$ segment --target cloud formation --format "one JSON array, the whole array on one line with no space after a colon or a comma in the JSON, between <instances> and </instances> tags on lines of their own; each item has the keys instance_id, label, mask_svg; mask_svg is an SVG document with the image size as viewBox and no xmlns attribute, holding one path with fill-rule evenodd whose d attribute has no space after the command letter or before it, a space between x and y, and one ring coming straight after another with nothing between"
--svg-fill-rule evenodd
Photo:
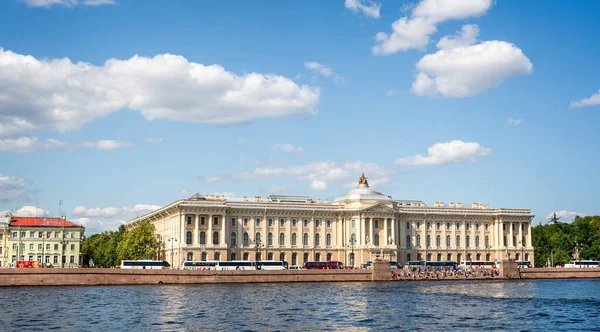
<instances>
[{"instance_id":1,"label":"cloud formation","mask_svg":"<svg viewBox=\"0 0 600 332\"><path fill-rule=\"evenodd\" d=\"M286 77L269 74L251 73L240 75L226 71L222 66L194 63L181 56L169 54L161 54L151 58L136 55L127 60L109 59L101 67L83 62L72 63L69 58L45 60L0 49L0 136L10 136L40 128L52 129L64 132L77 129L99 117L103 117L125 108L139 111L147 120L162 119L173 121L193 122L220 125L247 123L260 118L276 118L297 115L313 115L320 98L320 89L304 85L300 86Z\"/></svg>"},{"instance_id":2,"label":"cloud formation","mask_svg":"<svg viewBox=\"0 0 600 332\"><path fill-rule=\"evenodd\" d=\"M59 6L72 7L80 5L85 6L94 6L114 4L118 3L114 0L19 0L24 3L30 7L46 7Z\"/></svg>"},{"instance_id":3,"label":"cloud formation","mask_svg":"<svg viewBox=\"0 0 600 332\"><path fill-rule=\"evenodd\" d=\"M437 30L437 24L441 23L448 20L459 20L484 15L493 4L493 0L423 0L413 8L410 16L406 16L401 18L392 24L392 33L388 33L380 32L376 34L375 39L377 43L372 49L373 55L388 55L411 49L423 49L429 44L430 38Z\"/></svg>"},{"instance_id":4,"label":"cloud formation","mask_svg":"<svg viewBox=\"0 0 600 332\"><path fill-rule=\"evenodd\" d=\"M550 220L553 216L553 213L556 213L557 217L559 217L560 218L562 222L574 220L575 216L583 217L588 215L590 215L586 213L571 211L565 210L562 210L558 211L552 212L547 215L545 219L546 221Z\"/></svg>"},{"instance_id":5,"label":"cloud formation","mask_svg":"<svg viewBox=\"0 0 600 332\"><path fill-rule=\"evenodd\" d=\"M303 148L298 146L295 146L291 144L283 144L277 143L273 148L276 150L278 150L286 152L303 152Z\"/></svg>"},{"instance_id":6,"label":"cloud formation","mask_svg":"<svg viewBox=\"0 0 600 332\"><path fill-rule=\"evenodd\" d=\"M467 46L475 44L477 38L479 34L479 26L472 24L467 25L463 25L460 32L455 35L449 35L442 37L436 46L440 49L450 49Z\"/></svg>"},{"instance_id":7,"label":"cloud formation","mask_svg":"<svg viewBox=\"0 0 600 332\"><path fill-rule=\"evenodd\" d=\"M319 180L315 180L310 184L310 188L313 190L318 191L322 191L327 189L327 183L324 181Z\"/></svg>"},{"instance_id":8,"label":"cloud formation","mask_svg":"<svg viewBox=\"0 0 600 332\"><path fill-rule=\"evenodd\" d=\"M338 83L344 81L343 77L333 72L332 68L329 66L324 65L317 62L305 62L304 64L305 68L306 68L321 75L325 77L331 78L333 81Z\"/></svg>"},{"instance_id":9,"label":"cloud formation","mask_svg":"<svg viewBox=\"0 0 600 332\"><path fill-rule=\"evenodd\" d=\"M592 94L590 97L581 99L577 101L571 102L570 107L573 108L579 108L583 107L596 106L600 105L600 88L597 93Z\"/></svg>"},{"instance_id":10,"label":"cloud formation","mask_svg":"<svg viewBox=\"0 0 600 332\"><path fill-rule=\"evenodd\" d=\"M26 184L24 178L6 176L0 173L0 202L6 202L13 198L23 197L27 192Z\"/></svg>"},{"instance_id":11,"label":"cloud formation","mask_svg":"<svg viewBox=\"0 0 600 332\"><path fill-rule=\"evenodd\" d=\"M345 8L355 13L361 13L369 17L377 19L380 18L380 14L381 4L368 0L345 0L345 5L344 3Z\"/></svg>"},{"instance_id":12,"label":"cloud formation","mask_svg":"<svg viewBox=\"0 0 600 332\"><path fill-rule=\"evenodd\" d=\"M524 119L514 119L511 117L509 117L507 121L507 124L514 126L519 126L523 120Z\"/></svg>"},{"instance_id":13,"label":"cloud formation","mask_svg":"<svg viewBox=\"0 0 600 332\"><path fill-rule=\"evenodd\" d=\"M158 205L137 204L132 207L125 207L87 208L84 206L76 206L72 212L72 214L76 216L91 217L113 217L117 216L138 215L143 215L163 207Z\"/></svg>"},{"instance_id":14,"label":"cloud formation","mask_svg":"<svg viewBox=\"0 0 600 332\"><path fill-rule=\"evenodd\" d=\"M49 211L43 209L35 206L23 206L23 207L13 213L12 212L13 216L24 217L45 217L50 215Z\"/></svg>"},{"instance_id":15,"label":"cloud formation","mask_svg":"<svg viewBox=\"0 0 600 332\"><path fill-rule=\"evenodd\" d=\"M0 152L31 152L43 150L58 149L75 149L83 147L104 150L112 150L124 148L130 148L135 145L132 143L113 140L103 140L95 142L89 142L71 143L59 141L54 139L42 140L36 137L20 137L18 138L14 138L0 139Z\"/></svg>"},{"instance_id":16,"label":"cloud formation","mask_svg":"<svg viewBox=\"0 0 600 332\"><path fill-rule=\"evenodd\" d=\"M419 155L397 158L394 164L398 166L438 165L457 163L469 163L477 161L477 157L486 156L491 153L491 149L482 147L478 142L464 142L460 140L453 140L453 141L441 143L437 143L428 148L428 155L426 156Z\"/></svg>"}]
</instances>

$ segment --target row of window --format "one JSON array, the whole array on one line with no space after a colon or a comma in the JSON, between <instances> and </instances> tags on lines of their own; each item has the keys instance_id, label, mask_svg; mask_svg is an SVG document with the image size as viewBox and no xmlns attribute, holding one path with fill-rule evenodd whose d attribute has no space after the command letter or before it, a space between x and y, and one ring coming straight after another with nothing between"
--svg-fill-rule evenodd
<instances>
[{"instance_id":1,"label":"row of window","mask_svg":"<svg viewBox=\"0 0 600 332\"><path fill-rule=\"evenodd\" d=\"M58 254L53 256L45 256L44 263L48 263L59 264L59 258ZM75 257L76 256L73 255L69 256L69 263L74 265L75 261ZM28 257L28 261L34 261L34 257L33 255L29 255ZM13 264L17 259L17 255L12 255L12 260ZM42 256L38 255L36 260L40 262L42 261ZM66 260L66 256L62 256L62 263L67 263ZM21 255L19 259L19 260L24 261L25 259L25 255ZM52 263L51 261L51 257L53 258Z\"/></svg>"},{"instance_id":2,"label":"row of window","mask_svg":"<svg viewBox=\"0 0 600 332\"><path fill-rule=\"evenodd\" d=\"M251 243L258 245L261 245L261 233L256 233L253 242L250 238L248 233L244 231L243 240L243 245L247 246ZM237 234L233 231L230 235L230 246L237 246ZM186 232L186 244L190 245L193 244L193 235L191 231ZM213 234L212 244L216 245L219 244L219 232L215 231ZM201 231L199 241L200 245L206 245L206 233ZM283 246L286 245L286 237L284 233L280 233L279 238L279 245ZM319 246L321 243L321 235L317 232L314 236L314 245ZM274 241L274 237L273 233L268 233L267 238L267 245L272 246ZM327 247L332 245L332 235L328 233L325 238ZM292 233L291 238L291 245L297 245L297 237L296 233ZM309 237L308 233L304 233L303 238L303 245L307 246L308 244Z\"/></svg>"},{"instance_id":3,"label":"row of window","mask_svg":"<svg viewBox=\"0 0 600 332\"><path fill-rule=\"evenodd\" d=\"M444 261L453 261L453 254L447 254ZM478 253L475 256L474 260L478 261L482 260L483 255ZM410 253L406 255L406 261L408 262L413 261L413 257ZM456 262L461 262L463 257L460 252L456 257ZM427 254L426 261L432 261L434 255L430 254ZM435 261L442 261L443 255L438 253ZM466 261L470 261L474 258L470 253L466 255ZM423 261L423 257L421 254L417 254L416 261ZM485 261L491 261L491 254L485 254ZM525 261L529 261L529 253L524 254ZM516 260L520 260L520 254L516 253Z\"/></svg>"},{"instance_id":4,"label":"row of window","mask_svg":"<svg viewBox=\"0 0 600 332\"><path fill-rule=\"evenodd\" d=\"M291 258L291 265L297 265L298 255L297 253L292 253ZM200 254L200 260L205 262L208 258L208 255L205 251ZM195 261L194 253L190 252L187 255L187 261ZM221 255L219 252L215 252L212 259L218 261L221 259ZM303 263L308 262L310 257L309 253L303 253ZM320 253L315 253L314 257L314 261L321 261L322 257ZM236 253L231 253L229 259L232 261L239 259ZM274 254L270 252L266 256L266 260L274 260ZM280 253L279 258L280 261L286 261L286 253ZM327 253L325 257L326 261L331 261L333 257L331 253ZM242 260L249 260L249 253L242 253ZM255 259L258 261L262 260L261 253L256 253Z\"/></svg>"},{"instance_id":5,"label":"row of window","mask_svg":"<svg viewBox=\"0 0 600 332\"><path fill-rule=\"evenodd\" d=\"M76 250L76 245L71 243L70 248L71 252L72 251ZM18 249L18 247L17 243L13 243L12 247L13 251ZM35 250L35 244L29 244L29 250ZM45 244L45 250L51 250L51 244ZM43 250L44 246L40 243L37 247L37 250ZM59 244L53 244L54 250L59 250ZM26 244L22 243L21 245L21 249L24 250L26 249ZM63 250L67 250L67 244L63 244L62 249Z\"/></svg>"},{"instance_id":6,"label":"row of window","mask_svg":"<svg viewBox=\"0 0 600 332\"><path fill-rule=\"evenodd\" d=\"M60 236L60 231L32 231L28 232L24 231L20 231L20 238L27 238L27 233L29 233L29 238L41 238L45 236L47 238L59 238ZM75 238L76 236L76 232L65 232L67 231L63 232L63 238ZM18 238L19 232L13 230L12 234L12 238ZM2 234L0 234L0 239L2 239Z\"/></svg>"},{"instance_id":7,"label":"row of window","mask_svg":"<svg viewBox=\"0 0 600 332\"><path fill-rule=\"evenodd\" d=\"M406 235L406 240L407 248L412 248L412 239L410 235ZM415 247L421 247L421 236L417 235L415 238ZM471 247L471 237L466 235L465 247ZM484 241L484 247L486 248L490 247L489 236L485 236ZM441 248L441 236L437 234L436 241L436 247ZM431 248L431 236L427 234L426 239L426 246ZM451 247L451 236L447 234L446 239L446 247ZM480 247L480 237L476 235L475 240L475 247L478 248ZM456 247L461 247L461 237L456 235ZM515 246L517 243L517 237L513 235L513 241L510 246ZM519 244L526 244L525 236L523 236ZM508 246L507 242L507 238L505 235L503 239L504 246Z\"/></svg>"},{"instance_id":8,"label":"row of window","mask_svg":"<svg viewBox=\"0 0 600 332\"><path fill-rule=\"evenodd\" d=\"M270 217L267 221L269 227L273 227L275 224L275 220ZM187 220L187 224L192 226L193 222L193 217L188 215ZM280 227L285 227L286 220L282 217L279 221ZM206 225L206 219L204 216L200 216L200 225ZM234 227L237 225L237 218L231 218L231 226ZM213 219L213 225L219 225L219 217L215 216ZM292 227L297 227L298 219L291 219ZM261 223L261 219L256 217L255 222L256 226L260 227ZM243 225L248 227L249 218L243 218ZM315 227L318 228L321 226L321 220L317 219L315 222ZM308 227L309 220L304 218L303 223L303 227ZM326 220L325 224L327 228L331 228L331 220Z\"/></svg>"}]
</instances>

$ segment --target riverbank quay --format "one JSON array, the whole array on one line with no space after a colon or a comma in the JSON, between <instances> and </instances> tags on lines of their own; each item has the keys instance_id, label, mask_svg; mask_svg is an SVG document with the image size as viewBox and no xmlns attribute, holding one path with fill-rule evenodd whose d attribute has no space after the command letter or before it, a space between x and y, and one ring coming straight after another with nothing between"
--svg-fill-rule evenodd
<instances>
[{"instance_id":1,"label":"riverbank quay","mask_svg":"<svg viewBox=\"0 0 600 332\"><path fill-rule=\"evenodd\" d=\"M526 269L520 269L519 273L520 275L520 279L558 279L581 278L600 278L600 268L528 268Z\"/></svg>"}]
</instances>

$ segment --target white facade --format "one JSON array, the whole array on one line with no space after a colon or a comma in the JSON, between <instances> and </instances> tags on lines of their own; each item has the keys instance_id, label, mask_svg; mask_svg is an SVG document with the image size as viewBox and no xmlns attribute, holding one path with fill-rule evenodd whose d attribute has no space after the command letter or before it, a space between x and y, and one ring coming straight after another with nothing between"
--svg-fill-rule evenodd
<instances>
[{"instance_id":1,"label":"white facade","mask_svg":"<svg viewBox=\"0 0 600 332\"><path fill-rule=\"evenodd\" d=\"M267 198L256 197L252 200L229 201L222 197L196 195L188 199L180 200L151 213L128 222L127 226L131 227L144 220L149 220L155 225L163 257L174 266L179 266L182 261L213 259L224 260L247 259L251 260L268 259L285 260L291 265L300 265L306 261L338 260L347 265L359 266L379 255L402 264L412 260L446 261L515 259L533 261L533 248L531 242L531 211L526 209L492 209L485 205L474 203L469 207L456 203L445 204L438 201L431 206L419 201L397 201L370 188L363 174L356 189L330 203L314 201L309 197L271 195Z\"/></svg>"}]
</instances>

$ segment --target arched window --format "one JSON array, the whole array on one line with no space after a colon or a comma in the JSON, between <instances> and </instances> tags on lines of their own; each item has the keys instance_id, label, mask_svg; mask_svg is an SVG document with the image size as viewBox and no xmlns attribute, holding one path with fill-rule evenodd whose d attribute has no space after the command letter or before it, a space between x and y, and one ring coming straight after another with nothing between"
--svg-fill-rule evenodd
<instances>
[{"instance_id":1,"label":"arched window","mask_svg":"<svg viewBox=\"0 0 600 332\"><path fill-rule=\"evenodd\" d=\"M219 244L219 234L218 232L214 232L213 235L213 244Z\"/></svg>"},{"instance_id":2,"label":"arched window","mask_svg":"<svg viewBox=\"0 0 600 332\"><path fill-rule=\"evenodd\" d=\"M441 237L442 236L438 235L436 237L436 247L439 248L441 247Z\"/></svg>"},{"instance_id":3,"label":"arched window","mask_svg":"<svg viewBox=\"0 0 600 332\"><path fill-rule=\"evenodd\" d=\"M248 260L249 259L249 255L246 251L244 254L243 252L243 260Z\"/></svg>"},{"instance_id":4,"label":"arched window","mask_svg":"<svg viewBox=\"0 0 600 332\"><path fill-rule=\"evenodd\" d=\"M460 253L458 254L457 255L457 262L459 265L462 259L462 254Z\"/></svg>"},{"instance_id":5,"label":"arched window","mask_svg":"<svg viewBox=\"0 0 600 332\"><path fill-rule=\"evenodd\" d=\"M190 231L189 230L186 234L186 244L191 245L192 243L192 232Z\"/></svg>"},{"instance_id":6,"label":"arched window","mask_svg":"<svg viewBox=\"0 0 600 332\"><path fill-rule=\"evenodd\" d=\"M422 256L419 252L419 254L417 254L417 261L422 261Z\"/></svg>"},{"instance_id":7,"label":"arched window","mask_svg":"<svg viewBox=\"0 0 600 332\"><path fill-rule=\"evenodd\" d=\"M456 236L456 248L460 248L461 245L460 236Z\"/></svg>"},{"instance_id":8,"label":"arched window","mask_svg":"<svg viewBox=\"0 0 600 332\"><path fill-rule=\"evenodd\" d=\"M279 260L283 262L285 261L285 253L280 253Z\"/></svg>"},{"instance_id":9,"label":"arched window","mask_svg":"<svg viewBox=\"0 0 600 332\"><path fill-rule=\"evenodd\" d=\"M214 255L214 260L219 261L220 259L220 254L219 252L215 252Z\"/></svg>"},{"instance_id":10,"label":"arched window","mask_svg":"<svg viewBox=\"0 0 600 332\"><path fill-rule=\"evenodd\" d=\"M267 255L267 260L273 260L273 253L271 252L270 251Z\"/></svg>"},{"instance_id":11,"label":"arched window","mask_svg":"<svg viewBox=\"0 0 600 332\"><path fill-rule=\"evenodd\" d=\"M321 255L320 253L316 253L315 256L315 261L318 261L316 262L320 261Z\"/></svg>"},{"instance_id":12,"label":"arched window","mask_svg":"<svg viewBox=\"0 0 600 332\"><path fill-rule=\"evenodd\" d=\"M452 261L452 254L447 254L447 259L445 260L449 261Z\"/></svg>"},{"instance_id":13,"label":"arched window","mask_svg":"<svg viewBox=\"0 0 600 332\"><path fill-rule=\"evenodd\" d=\"M515 260L518 261L520 260L520 255L518 252L515 256Z\"/></svg>"},{"instance_id":14,"label":"arched window","mask_svg":"<svg viewBox=\"0 0 600 332\"><path fill-rule=\"evenodd\" d=\"M326 244L327 246L331 246L331 238L332 240L331 234L328 233L326 236Z\"/></svg>"},{"instance_id":15,"label":"arched window","mask_svg":"<svg viewBox=\"0 0 600 332\"><path fill-rule=\"evenodd\" d=\"M272 246L273 244L273 235L272 233L268 233L268 246Z\"/></svg>"},{"instance_id":16,"label":"arched window","mask_svg":"<svg viewBox=\"0 0 600 332\"><path fill-rule=\"evenodd\" d=\"M303 244L304 246L308 246L308 233L304 233L303 238Z\"/></svg>"},{"instance_id":17,"label":"arched window","mask_svg":"<svg viewBox=\"0 0 600 332\"><path fill-rule=\"evenodd\" d=\"M475 247L478 248L479 248L480 242L480 237L478 236L476 236L475 241Z\"/></svg>"},{"instance_id":18,"label":"arched window","mask_svg":"<svg viewBox=\"0 0 600 332\"><path fill-rule=\"evenodd\" d=\"M451 247L451 237L452 236L448 235L446 237L446 247L449 248Z\"/></svg>"},{"instance_id":19,"label":"arched window","mask_svg":"<svg viewBox=\"0 0 600 332\"><path fill-rule=\"evenodd\" d=\"M314 241L315 246L319 246L320 244L320 235L321 234L317 233L316 232Z\"/></svg>"},{"instance_id":20,"label":"arched window","mask_svg":"<svg viewBox=\"0 0 600 332\"><path fill-rule=\"evenodd\" d=\"M232 232L230 235L230 245L232 246L236 246L237 244L237 237L235 232Z\"/></svg>"},{"instance_id":21,"label":"arched window","mask_svg":"<svg viewBox=\"0 0 600 332\"><path fill-rule=\"evenodd\" d=\"M206 252L202 252L201 255L201 261L206 261L207 259L207 254Z\"/></svg>"},{"instance_id":22,"label":"arched window","mask_svg":"<svg viewBox=\"0 0 600 332\"><path fill-rule=\"evenodd\" d=\"M327 253L327 257L326 255L327 261L331 261L332 259L332 254L331 253Z\"/></svg>"},{"instance_id":23,"label":"arched window","mask_svg":"<svg viewBox=\"0 0 600 332\"><path fill-rule=\"evenodd\" d=\"M407 263L411 261L412 259L412 258L411 254L407 254L406 259L406 261Z\"/></svg>"},{"instance_id":24,"label":"arched window","mask_svg":"<svg viewBox=\"0 0 600 332\"><path fill-rule=\"evenodd\" d=\"M490 261L491 259L491 254L487 253L489 254L486 254L486 261Z\"/></svg>"},{"instance_id":25,"label":"arched window","mask_svg":"<svg viewBox=\"0 0 600 332\"><path fill-rule=\"evenodd\" d=\"M297 245L297 238L296 233L292 233L291 243L293 247L294 246Z\"/></svg>"},{"instance_id":26,"label":"arched window","mask_svg":"<svg viewBox=\"0 0 600 332\"><path fill-rule=\"evenodd\" d=\"M478 254L476 254L476 260L479 260L477 261L481 260L481 256L478 252Z\"/></svg>"},{"instance_id":27,"label":"arched window","mask_svg":"<svg viewBox=\"0 0 600 332\"><path fill-rule=\"evenodd\" d=\"M412 246L411 239L410 235L406 235L406 247L410 249Z\"/></svg>"},{"instance_id":28,"label":"arched window","mask_svg":"<svg viewBox=\"0 0 600 332\"><path fill-rule=\"evenodd\" d=\"M193 261L194 259L193 254L192 252L188 252L187 255L187 261Z\"/></svg>"},{"instance_id":29,"label":"arched window","mask_svg":"<svg viewBox=\"0 0 600 332\"><path fill-rule=\"evenodd\" d=\"M230 258L231 261L235 261L237 257L236 258L236 253L231 253Z\"/></svg>"},{"instance_id":30,"label":"arched window","mask_svg":"<svg viewBox=\"0 0 600 332\"><path fill-rule=\"evenodd\" d=\"M280 233L279 238L279 244L280 246L284 246L285 244L285 235L284 233Z\"/></svg>"},{"instance_id":31,"label":"arched window","mask_svg":"<svg viewBox=\"0 0 600 332\"><path fill-rule=\"evenodd\" d=\"M484 239L484 244L487 249L489 246L489 236L486 235Z\"/></svg>"},{"instance_id":32,"label":"arched window","mask_svg":"<svg viewBox=\"0 0 600 332\"><path fill-rule=\"evenodd\" d=\"M472 257L470 253L468 254L467 255L467 260L470 261L472 260Z\"/></svg>"},{"instance_id":33,"label":"arched window","mask_svg":"<svg viewBox=\"0 0 600 332\"><path fill-rule=\"evenodd\" d=\"M465 245L467 249L468 248L470 247L470 237L468 234L466 237L466 241Z\"/></svg>"},{"instance_id":34,"label":"arched window","mask_svg":"<svg viewBox=\"0 0 600 332\"><path fill-rule=\"evenodd\" d=\"M426 259L427 257L427 261L432 261L432 257L430 253L428 255L427 253Z\"/></svg>"},{"instance_id":35,"label":"arched window","mask_svg":"<svg viewBox=\"0 0 600 332\"><path fill-rule=\"evenodd\" d=\"M437 260L438 262L441 261L442 257L442 254L437 254Z\"/></svg>"},{"instance_id":36,"label":"arched window","mask_svg":"<svg viewBox=\"0 0 600 332\"><path fill-rule=\"evenodd\" d=\"M292 265L297 265L297 255L296 253L292 253Z\"/></svg>"},{"instance_id":37,"label":"arched window","mask_svg":"<svg viewBox=\"0 0 600 332\"><path fill-rule=\"evenodd\" d=\"M417 235L416 238L416 244L414 244L418 247L419 247L421 246L420 241L421 243L420 238L421 240L420 235Z\"/></svg>"},{"instance_id":38,"label":"arched window","mask_svg":"<svg viewBox=\"0 0 600 332\"><path fill-rule=\"evenodd\" d=\"M255 238L255 243L256 245L260 245L261 243L261 235L260 233L256 233Z\"/></svg>"},{"instance_id":39,"label":"arched window","mask_svg":"<svg viewBox=\"0 0 600 332\"><path fill-rule=\"evenodd\" d=\"M206 234L205 232L201 232L200 235L200 244L202 245L206 245Z\"/></svg>"},{"instance_id":40,"label":"arched window","mask_svg":"<svg viewBox=\"0 0 600 332\"><path fill-rule=\"evenodd\" d=\"M374 244L375 246L379 246L380 241L379 234L375 234L374 237Z\"/></svg>"},{"instance_id":41,"label":"arched window","mask_svg":"<svg viewBox=\"0 0 600 332\"><path fill-rule=\"evenodd\" d=\"M303 258L303 263L304 263L308 262L309 258L309 254L308 253L304 253Z\"/></svg>"},{"instance_id":42,"label":"arched window","mask_svg":"<svg viewBox=\"0 0 600 332\"><path fill-rule=\"evenodd\" d=\"M243 239L243 244L244 246L248 246L249 244L249 236L247 232L244 232Z\"/></svg>"},{"instance_id":43,"label":"arched window","mask_svg":"<svg viewBox=\"0 0 600 332\"><path fill-rule=\"evenodd\" d=\"M506 248L507 245L507 238L505 234L503 237L503 243Z\"/></svg>"}]
</instances>

